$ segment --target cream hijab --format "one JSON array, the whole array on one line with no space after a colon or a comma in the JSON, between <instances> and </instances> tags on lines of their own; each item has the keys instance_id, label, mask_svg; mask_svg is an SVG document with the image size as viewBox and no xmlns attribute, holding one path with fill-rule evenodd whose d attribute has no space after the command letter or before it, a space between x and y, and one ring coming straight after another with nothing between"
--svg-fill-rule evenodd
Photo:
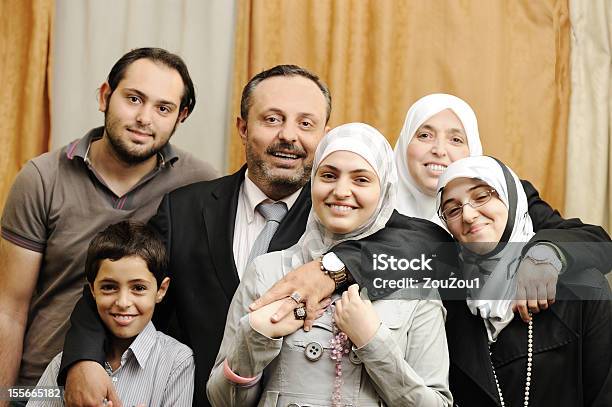
<instances>
[{"instance_id":1,"label":"cream hijab","mask_svg":"<svg viewBox=\"0 0 612 407\"><path fill-rule=\"evenodd\" d=\"M393 152L388 142L380 132L367 124L359 123L348 123L335 128L328 133L320 143L316 151L311 176L311 183L313 183L319 166L324 159L335 151L348 151L356 153L367 161L372 167L378 176L381 190L376 209L368 221L349 234L335 234L327 230L321 222L312 208L310 211L305 231L296 245L283 251L283 263L293 269L318 257L340 242L347 240L358 240L375 233L384 228L395 208L397 189L397 175L393 158Z\"/></svg>"},{"instance_id":2,"label":"cream hijab","mask_svg":"<svg viewBox=\"0 0 612 407\"><path fill-rule=\"evenodd\" d=\"M439 224L441 222L436 215L436 198L421 191L408 170L407 149L409 144L416 132L424 122L436 114L446 109L451 109L458 117L462 123L466 133L470 156L482 156L482 147L479 137L478 126L475 113L467 103L458 97L447 94L431 94L421 98L410 107L398 140L395 147L395 161L398 171L399 184L398 189L398 211L404 215L426 219Z\"/></svg>"},{"instance_id":3,"label":"cream hijab","mask_svg":"<svg viewBox=\"0 0 612 407\"><path fill-rule=\"evenodd\" d=\"M515 278L523 246L534 235L532 221L528 212L528 201L520 180L515 173L503 164L492 157L481 156L465 158L452 163L439 178L436 208L440 206L443 191L450 181L459 178L469 178L481 180L497 191L498 196L508 209L508 220L503 234L496 248L486 255L477 255L462 247L461 253L463 277L469 279L478 277L485 283L481 288L471 290L467 302L469 308L473 314L483 317L490 342L494 342L501 330L513 320L512 301L515 297Z\"/></svg>"}]
</instances>

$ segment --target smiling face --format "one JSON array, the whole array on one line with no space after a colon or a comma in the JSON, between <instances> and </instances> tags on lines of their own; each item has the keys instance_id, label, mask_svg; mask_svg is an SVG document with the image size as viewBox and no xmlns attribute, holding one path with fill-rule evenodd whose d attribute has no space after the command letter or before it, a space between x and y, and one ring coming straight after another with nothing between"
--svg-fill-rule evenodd
<instances>
[{"instance_id":1,"label":"smiling face","mask_svg":"<svg viewBox=\"0 0 612 407\"><path fill-rule=\"evenodd\" d=\"M448 108L431 117L421 125L414 135L409 144L406 152L409 171L421 192L431 196L435 196L438 179L450 163L470 155L464 127L455 113Z\"/></svg>"},{"instance_id":2,"label":"smiling face","mask_svg":"<svg viewBox=\"0 0 612 407\"><path fill-rule=\"evenodd\" d=\"M158 289L155 277L149 270L145 261L140 256L128 256L115 261L107 259L101 261L92 289L92 293L96 302L98 313L106 327L111 331L115 338L122 339L134 338L143 330L152 317L155 305L162 300L168 288L169 278L165 278Z\"/></svg>"},{"instance_id":3,"label":"smiling face","mask_svg":"<svg viewBox=\"0 0 612 407\"><path fill-rule=\"evenodd\" d=\"M313 208L322 224L333 233L344 234L350 233L367 222L376 209L380 195L380 184L377 174L367 161L356 153L345 151L337 151L330 154L320 163L313 181L312 190L312 200Z\"/></svg>"},{"instance_id":4,"label":"smiling face","mask_svg":"<svg viewBox=\"0 0 612 407\"><path fill-rule=\"evenodd\" d=\"M470 204L464 205L462 214L458 217L447 221L447 227L456 240L473 252L481 255L490 252L496 247L502 236L508 220L508 209L494 192L488 201L474 209ZM449 182L444 188L441 199L441 207L442 211L470 202L486 201L483 197L488 196L487 192L493 188L481 180L469 178L458 178Z\"/></svg>"},{"instance_id":5,"label":"smiling face","mask_svg":"<svg viewBox=\"0 0 612 407\"><path fill-rule=\"evenodd\" d=\"M187 114L187 107L180 113L179 108L184 89L182 78L176 70L144 58L135 61L128 66L122 79L111 95L109 83L105 82L100 89L100 111L105 112L105 138L117 156L125 163L136 164L155 158L156 154L167 144L178 124Z\"/></svg>"},{"instance_id":6,"label":"smiling face","mask_svg":"<svg viewBox=\"0 0 612 407\"><path fill-rule=\"evenodd\" d=\"M326 129L327 102L321 90L312 80L297 76L278 76L265 79L254 88L251 98L252 102L248 114L248 120L238 119L237 125L242 141L246 148L247 161L250 179L271 198L274 190L280 190L286 195L300 189L309 179L315 150Z\"/></svg>"}]
</instances>

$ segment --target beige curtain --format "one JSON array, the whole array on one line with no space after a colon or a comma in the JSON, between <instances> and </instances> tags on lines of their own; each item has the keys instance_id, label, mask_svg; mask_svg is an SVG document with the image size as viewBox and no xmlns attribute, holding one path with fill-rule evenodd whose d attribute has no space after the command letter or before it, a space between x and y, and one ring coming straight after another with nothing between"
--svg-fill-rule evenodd
<instances>
[{"instance_id":1,"label":"beige curtain","mask_svg":"<svg viewBox=\"0 0 612 407\"><path fill-rule=\"evenodd\" d=\"M0 4L0 82L0 145L0 213L15 175L27 160L46 151L48 147L50 120L50 107L51 47L54 10L54 0L25 1L19 0L2 0Z\"/></svg>"},{"instance_id":2,"label":"beige curtain","mask_svg":"<svg viewBox=\"0 0 612 407\"><path fill-rule=\"evenodd\" d=\"M396 140L408 108L419 97L432 92L452 93L468 101L478 115L485 152L506 161L524 178L530 179L553 206L563 208L564 198L567 120L569 99L569 21L567 0L518 1L460 0L433 1L411 0L320 0L302 1L280 0L239 0L236 32L235 65L232 112L238 116L241 88L252 75L279 63L293 63L311 69L329 84L333 98L332 126L351 121L364 121L380 129L392 143ZM237 134L232 125L229 149L230 170L237 169L244 161L244 154Z\"/></svg>"},{"instance_id":3,"label":"beige curtain","mask_svg":"<svg viewBox=\"0 0 612 407\"><path fill-rule=\"evenodd\" d=\"M571 77L572 91L569 120L568 139L566 208L568 215L579 217L586 221L604 226L610 232L612 228L612 142L612 12L610 0L571 0L570 4L572 32L571 41Z\"/></svg>"}]
</instances>

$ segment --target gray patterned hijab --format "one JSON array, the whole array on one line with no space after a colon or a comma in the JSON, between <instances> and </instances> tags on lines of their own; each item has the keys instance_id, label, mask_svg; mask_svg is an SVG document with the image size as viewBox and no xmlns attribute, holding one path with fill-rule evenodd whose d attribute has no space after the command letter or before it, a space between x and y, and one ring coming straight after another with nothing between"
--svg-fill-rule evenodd
<instances>
[{"instance_id":1,"label":"gray patterned hijab","mask_svg":"<svg viewBox=\"0 0 612 407\"><path fill-rule=\"evenodd\" d=\"M376 209L368 221L349 234L336 234L328 231L311 207L305 231L297 244L285 250L282 257L290 262L292 269L317 258L332 247L345 240L359 240L375 233L384 228L396 207L397 184L397 176L392 149L385 137L377 130L371 126L361 123L348 123L335 128L328 133L320 143L316 151L311 176L311 183L313 183L319 166L324 159L332 153L338 151L349 151L357 154L366 160L372 167L378 176L381 190L380 197Z\"/></svg>"}]
</instances>

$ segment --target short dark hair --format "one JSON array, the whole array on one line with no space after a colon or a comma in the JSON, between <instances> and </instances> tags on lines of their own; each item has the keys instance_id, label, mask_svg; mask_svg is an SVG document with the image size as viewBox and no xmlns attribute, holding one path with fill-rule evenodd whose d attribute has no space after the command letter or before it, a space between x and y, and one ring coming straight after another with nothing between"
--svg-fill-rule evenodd
<instances>
[{"instance_id":1,"label":"short dark hair","mask_svg":"<svg viewBox=\"0 0 612 407\"><path fill-rule=\"evenodd\" d=\"M180 104L179 115L186 106L188 110L187 117L193 111L196 101L194 86L185 63L182 58L161 48L156 48L146 47L134 49L124 55L115 63L110 72L107 79L112 94L120 82L124 77L126 69L134 62L140 59L148 59L155 63L162 64L177 71L181 77L184 85L184 89Z\"/></svg>"},{"instance_id":2,"label":"short dark hair","mask_svg":"<svg viewBox=\"0 0 612 407\"><path fill-rule=\"evenodd\" d=\"M280 76L301 76L314 82L320 89L326 100L327 107L326 116L326 123L329 121L331 113L331 103L332 103L330 91L325 83L321 81L319 77L313 73L303 68L296 65L279 65L259 73L249 80L243 89L241 100L240 111L242 119L246 121L248 117L248 112L252 104L251 97L254 90L257 85L268 78Z\"/></svg>"},{"instance_id":3,"label":"short dark hair","mask_svg":"<svg viewBox=\"0 0 612 407\"><path fill-rule=\"evenodd\" d=\"M166 274L167 258L165 246L155 231L143 223L131 221L123 221L109 226L94 237L88 247L85 270L87 280L92 286L99 271L100 263L106 259L115 261L125 257L137 256L144 260L149 270L154 276L159 287Z\"/></svg>"}]
</instances>

